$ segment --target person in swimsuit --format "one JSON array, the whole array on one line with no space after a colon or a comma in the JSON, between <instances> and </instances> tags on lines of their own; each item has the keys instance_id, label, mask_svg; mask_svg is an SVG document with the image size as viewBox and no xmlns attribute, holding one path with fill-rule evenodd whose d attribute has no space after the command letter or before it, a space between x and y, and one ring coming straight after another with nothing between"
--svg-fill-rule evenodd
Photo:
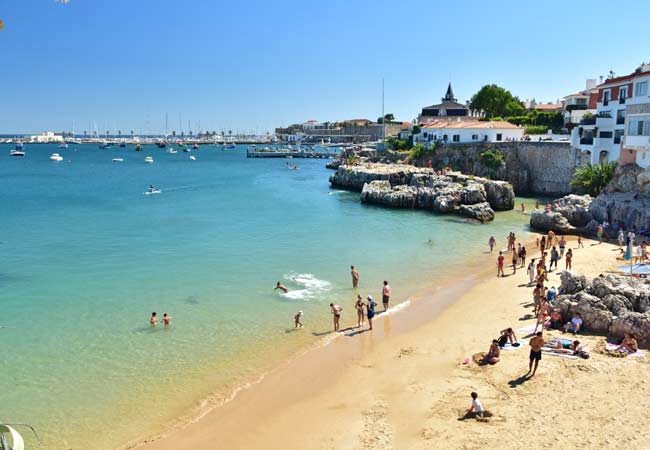
<instances>
[{"instance_id":1,"label":"person in swimsuit","mask_svg":"<svg viewBox=\"0 0 650 450\"><path fill-rule=\"evenodd\" d=\"M334 332L339 331L340 325L340 318L341 312L343 308L340 306L336 304L330 303L331 312L333 316L334 328Z\"/></svg>"},{"instance_id":2,"label":"person in swimsuit","mask_svg":"<svg viewBox=\"0 0 650 450\"><path fill-rule=\"evenodd\" d=\"M544 236L543 235L540 241L540 247L542 254L545 252L546 246L546 237Z\"/></svg>"},{"instance_id":3,"label":"person in swimsuit","mask_svg":"<svg viewBox=\"0 0 650 450\"><path fill-rule=\"evenodd\" d=\"M364 324L364 305L363 300L361 295L357 295L357 300L355 304L355 308L357 312L357 315L358 323L357 327L362 327Z\"/></svg>"},{"instance_id":4,"label":"person in swimsuit","mask_svg":"<svg viewBox=\"0 0 650 450\"><path fill-rule=\"evenodd\" d=\"M575 334L581 330L583 322L582 317L580 313L575 313L574 317L572 318L570 322L566 323L564 327L564 332L570 331L571 332Z\"/></svg>"},{"instance_id":5,"label":"person in swimsuit","mask_svg":"<svg viewBox=\"0 0 650 450\"><path fill-rule=\"evenodd\" d=\"M388 310L391 293L391 289L388 283L388 281L383 281L382 295L382 299L384 311Z\"/></svg>"},{"instance_id":6,"label":"person in swimsuit","mask_svg":"<svg viewBox=\"0 0 650 450\"><path fill-rule=\"evenodd\" d=\"M598 244L601 244L602 242L603 230L603 226L601 225L599 225L597 229L597 235L599 242Z\"/></svg>"},{"instance_id":7,"label":"person in swimsuit","mask_svg":"<svg viewBox=\"0 0 650 450\"><path fill-rule=\"evenodd\" d=\"M566 241L563 235L560 239L558 243L558 244L560 251L560 258L564 257L565 250L566 246Z\"/></svg>"},{"instance_id":8,"label":"person in swimsuit","mask_svg":"<svg viewBox=\"0 0 650 450\"><path fill-rule=\"evenodd\" d=\"M557 309L553 309L550 317L546 320L544 324L545 328L550 329L554 329L558 330L562 329L563 325L563 320L560 311Z\"/></svg>"},{"instance_id":9,"label":"person in swimsuit","mask_svg":"<svg viewBox=\"0 0 650 450\"><path fill-rule=\"evenodd\" d=\"M295 327L296 328L302 328L303 326L301 320L303 313L302 309L301 311L298 311L294 317Z\"/></svg>"},{"instance_id":10,"label":"person in swimsuit","mask_svg":"<svg viewBox=\"0 0 650 450\"><path fill-rule=\"evenodd\" d=\"M517 339L516 335L513 329L509 327L509 328L500 331L501 337L501 342L505 341L504 344L509 342L512 345L518 342Z\"/></svg>"},{"instance_id":11,"label":"person in swimsuit","mask_svg":"<svg viewBox=\"0 0 650 450\"><path fill-rule=\"evenodd\" d=\"M534 311L534 315L538 315L539 309L541 302L541 298L543 294L543 289L542 284L538 283L533 291Z\"/></svg>"},{"instance_id":12,"label":"person in swimsuit","mask_svg":"<svg viewBox=\"0 0 650 450\"><path fill-rule=\"evenodd\" d=\"M573 354L580 350L580 341L576 340L572 342L564 340L559 339L555 339L545 343L543 347L545 351L549 351L553 353L564 354Z\"/></svg>"},{"instance_id":13,"label":"person in swimsuit","mask_svg":"<svg viewBox=\"0 0 650 450\"><path fill-rule=\"evenodd\" d=\"M568 250L565 257L565 269L567 270L571 270L572 268L572 258L573 256L572 249L568 249Z\"/></svg>"},{"instance_id":14,"label":"person in swimsuit","mask_svg":"<svg viewBox=\"0 0 650 450\"><path fill-rule=\"evenodd\" d=\"M504 273L503 269L504 265L504 258L503 253L501 250L497 259L497 277L501 276L505 276Z\"/></svg>"},{"instance_id":15,"label":"person in swimsuit","mask_svg":"<svg viewBox=\"0 0 650 450\"><path fill-rule=\"evenodd\" d=\"M495 339L493 339L488 352L484 356L481 361L482 364L495 364L500 361L500 349L498 345L498 341Z\"/></svg>"},{"instance_id":16,"label":"person in swimsuit","mask_svg":"<svg viewBox=\"0 0 650 450\"><path fill-rule=\"evenodd\" d=\"M581 236L578 236L577 243L577 248L584 248L584 244L583 244Z\"/></svg>"},{"instance_id":17,"label":"person in swimsuit","mask_svg":"<svg viewBox=\"0 0 650 450\"><path fill-rule=\"evenodd\" d=\"M356 269L354 265L352 265L351 268L351 273L353 288L357 288L360 277L358 270Z\"/></svg>"},{"instance_id":18,"label":"person in swimsuit","mask_svg":"<svg viewBox=\"0 0 650 450\"><path fill-rule=\"evenodd\" d=\"M162 323L163 323L165 327L169 327L171 325L172 317L170 316L166 313L164 313L163 316Z\"/></svg>"},{"instance_id":19,"label":"person in swimsuit","mask_svg":"<svg viewBox=\"0 0 650 450\"><path fill-rule=\"evenodd\" d=\"M550 306L546 296L546 294L544 294L541 299L539 310L537 317L537 321L534 333L536 333L539 326L541 325L542 327L548 314L549 306Z\"/></svg>"},{"instance_id":20,"label":"person in swimsuit","mask_svg":"<svg viewBox=\"0 0 650 450\"><path fill-rule=\"evenodd\" d=\"M529 344L531 348L529 358L529 370L526 375L531 374L531 377L535 375L539 362L542 356L542 348L545 342L543 338L543 334L541 331L536 333L534 337L530 339ZM534 362L534 368L532 367Z\"/></svg>"},{"instance_id":21,"label":"person in swimsuit","mask_svg":"<svg viewBox=\"0 0 650 450\"><path fill-rule=\"evenodd\" d=\"M283 291L284 293L288 293L289 291L289 289L287 288L278 281L275 288L274 287L274 291L279 289Z\"/></svg>"},{"instance_id":22,"label":"person in swimsuit","mask_svg":"<svg viewBox=\"0 0 650 450\"><path fill-rule=\"evenodd\" d=\"M522 269L525 265L527 253L525 246L521 246L521 248L519 252L519 256L520 266Z\"/></svg>"},{"instance_id":23,"label":"person in swimsuit","mask_svg":"<svg viewBox=\"0 0 650 450\"><path fill-rule=\"evenodd\" d=\"M517 251L513 246L512 255L512 262L513 274L516 274L516 269L518 262L519 258L517 252Z\"/></svg>"},{"instance_id":24,"label":"person in swimsuit","mask_svg":"<svg viewBox=\"0 0 650 450\"><path fill-rule=\"evenodd\" d=\"M494 248L496 244L496 241L494 236L491 236L489 240L488 244L490 248L490 253L492 253Z\"/></svg>"},{"instance_id":25,"label":"person in swimsuit","mask_svg":"<svg viewBox=\"0 0 650 450\"><path fill-rule=\"evenodd\" d=\"M527 270L527 272L529 276L529 284L533 284L536 273L535 261L536 260L532 259L529 264Z\"/></svg>"},{"instance_id":26,"label":"person in swimsuit","mask_svg":"<svg viewBox=\"0 0 650 450\"><path fill-rule=\"evenodd\" d=\"M622 350L630 354L636 353L638 350L638 344L636 336L634 333L629 333L620 345L616 349L617 352Z\"/></svg>"},{"instance_id":27,"label":"person in swimsuit","mask_svg":"<svg viewBox=\"0 0 650 450\"><path fill-rule=\"evenodd\" d=\"M155 326L157 323L157 313L153 311L149 321L152 326Z\"/></svg>"},{"instance_id":28,"label":"person in swimsuit","mask_svg":"<svg viewBox=\"0 0 650 450\"><path fill-rule=\"evenodd\" d=\"M522 214L525 214L525 207L524 203L521 203L521 210Z\"/></svg>"},{"instance_id":29,"label":"person in swimsuit","mask_svg":"<svg viewBox=\"0 0 650 450\"><path fill-rule=\"evenodd\" d=\"M366 304L367 312L367 317L369 325L369 330L373 330L372 320L375 314L375 310L376 304L373 299L369 294L367 297L368 303Z\"/></svg>"}]
</instances>

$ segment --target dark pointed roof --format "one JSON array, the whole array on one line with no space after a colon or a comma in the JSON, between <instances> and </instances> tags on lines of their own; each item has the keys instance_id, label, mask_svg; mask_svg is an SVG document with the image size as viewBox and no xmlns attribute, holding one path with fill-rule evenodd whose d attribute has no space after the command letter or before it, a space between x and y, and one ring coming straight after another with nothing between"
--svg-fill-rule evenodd
<instances>
[{"instance_id":1,"label":"dark pointed roof","mask_svg":"<svg viewBox=\"0 0 650 450\"><path fill-rule=\"evenodd\" d=\"M441 100L444 102L457 102L457 100L454 96L453 90L450 82L449 82L445 97L444 96Z\"/></svg>"}]
</instances>

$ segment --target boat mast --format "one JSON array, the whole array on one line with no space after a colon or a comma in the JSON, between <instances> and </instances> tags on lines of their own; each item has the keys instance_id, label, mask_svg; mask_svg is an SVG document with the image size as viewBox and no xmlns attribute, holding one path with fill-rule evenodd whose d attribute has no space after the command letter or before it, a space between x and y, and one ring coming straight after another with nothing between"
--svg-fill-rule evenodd
<instances>
[{"instance_id":1,"label":"boat mast","mask_svg":"<svg viewBox=\"0 0 650 450\"><path fill-rule=\"evenodd\" d=\"M384 142L385 138L385 122L384 101L384 79L382 76L382 143Z\"/></svg>"}]
</instances>

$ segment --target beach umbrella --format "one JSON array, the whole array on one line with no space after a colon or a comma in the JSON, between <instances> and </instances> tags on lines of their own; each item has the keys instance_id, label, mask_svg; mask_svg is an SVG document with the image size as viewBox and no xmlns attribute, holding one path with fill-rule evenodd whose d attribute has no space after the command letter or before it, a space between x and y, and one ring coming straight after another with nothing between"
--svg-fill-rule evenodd
<instances>
[{"instance_id":1,"label":"beach umbrella","mask_svg":"<svg viewBox=\"0 0 650 450\"><path fill-rule=\"evenodd\" d=\"M630 266L625 265L617 268L620 272L628 273L627 272L636 274L641 275L650 275L650 264L634 264Z\"/></svg>"}]
</instances>

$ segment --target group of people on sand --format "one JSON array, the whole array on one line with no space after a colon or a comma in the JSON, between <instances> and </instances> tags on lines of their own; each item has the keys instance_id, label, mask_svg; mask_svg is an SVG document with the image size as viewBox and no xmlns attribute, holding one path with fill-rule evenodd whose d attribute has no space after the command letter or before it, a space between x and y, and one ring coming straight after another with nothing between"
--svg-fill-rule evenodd
<instances>
[{"instance_id":1,"label":"group of people on sand","mask_svg":"<svg viewBox=\"0 0 650 450\"><path fill-rule=\"evenodd\" d=\"M372 321L376 313L376 303L371 295L367 295L365 302L362 295L358 294L354 306L357 316L357 328L364 327L366 317L368 325L368 330L373 330L373 325ZM340 305L333 303L329 303L330 310L333 320L334 332L340 331L340 320L343 309ZM387 311L390 305L390 301L392 290L388 282L384 279L382 289L382 298L383 312ZM351 267L351 276L353 289L358 289L360 277L358 269L353 264ZM301 310L294 315L294 328L303 328L302 318L305 313ZM289 289L278 281L273 291L280 290L284 293L288 293Z\"/></svg>"},{"instance_id":2,"label":"group of people on sand","mask_svg":"<svg viewBox=\"0 0 650 450\"><path fill-rule=\"evenodd\" d=\"M526 263L527 251L525 247L521 243L517 243L515 234L511 232L508 236L507 239L508 246L507 247L506 253L511 253L511 262L513 274L516 274L517 268L524 268ZM502 249L497 258L497 277L506 277L504 270L506 258ZM496 240L494 236L491 236L488 242L490 249L491 254L496 244Z\"/></svg>"},{"instance_id":3,"label":"group of people on sand","mask_svg":"<svg viewBox=\"0 0 650 450\"><path fill-rule=\"evenodd\" d=\"M171 325L172 317L166 313L164 313L161 322L165 327L169 327ZM152 312L149 322L151 326L156 326L158 322L158 317L156 312Z\"/></svg>"}]
</instances>

